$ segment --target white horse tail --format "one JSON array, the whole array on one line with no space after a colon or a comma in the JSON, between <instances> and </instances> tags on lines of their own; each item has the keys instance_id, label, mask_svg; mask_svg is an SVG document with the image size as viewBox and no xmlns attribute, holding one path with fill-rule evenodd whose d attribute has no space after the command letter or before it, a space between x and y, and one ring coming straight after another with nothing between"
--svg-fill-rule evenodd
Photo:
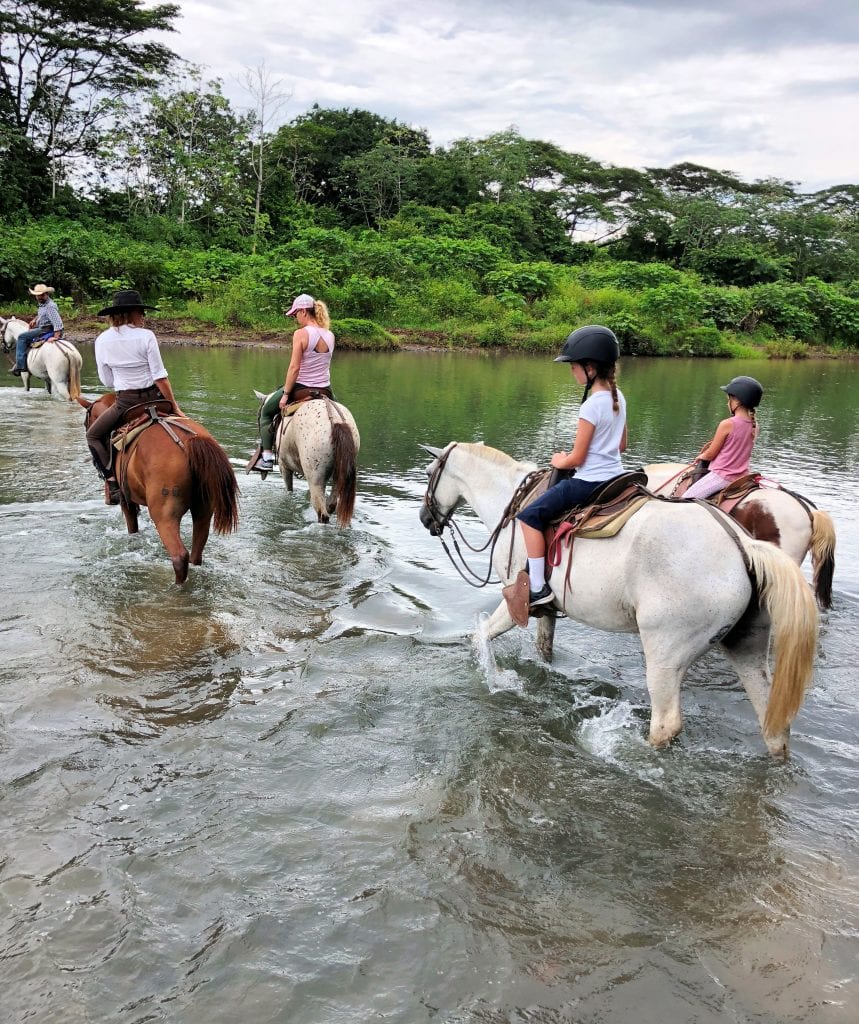
<instances>
[{"instance_id":1,"label":"white horse tail","mask_svg":"<svg viewBox=\"0 0 859 1024\"><path fill-rule=\"evenodd\" d=\"M834 556L836 539L834 524L830 514L815 508L812 512L812 530L810 547L812 562L814 590L820 609L830 609L832 602L832 586L835 564Z\"/></svg>"},{"instance_id":2,"label":"white horse tail","mask_svg":"<svg viewBox=\"0 0 859 1024\"><path fill-rule=\"evenodd\" d=\"M812 676L816 651L818 630L818 612L811 590L799 567L789 556L770 543L741 537L742 544L751 561L752 571L757 581L758 595L771 620L771 636L775 659L769 696L762 729L765 738L775 737L784 732L797 714Z\"/></svg>"},{"instance_id":3,"label":"white horse tail","mask_svg":"<svg viewBox=\"0 0 859 1024\"><path fill-rule=\"evenodd\" d=\"M332 489L336 504L337 525L344 527L350 525L354 509L357 485L357 453L353 435L349 425L341 419L331 423L331 431L333 459L333 480Z\"/></svg>"},{"instance_id":4,"label":"white horse tail","mask_svg":"<svg viewBox=\"0 0 859 1024\"><path fill-rule=\"evenodd\" d=\"M80 397L81 391L80 380L81 358L75 349L66 353L69 366L69 383L68 387L69 395L69 401L75 401Z\"/></svg>"}]
</instances>

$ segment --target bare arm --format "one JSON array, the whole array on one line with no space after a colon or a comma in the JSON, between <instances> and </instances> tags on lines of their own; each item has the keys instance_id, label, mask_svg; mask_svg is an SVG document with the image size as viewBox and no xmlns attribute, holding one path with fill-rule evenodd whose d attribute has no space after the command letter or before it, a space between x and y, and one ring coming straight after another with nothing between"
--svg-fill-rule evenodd
<instances>
[{"instance_id":1,"label":"bare arm","mask_svg":"<svg viewBox=\"0 0 859 1024\"><path fill-rule=\"evenodd\" d=\"M568 452L557 452L552 456L551 465L559 469L571 469L582 465L586 459L595 431L595 424L580 418L578 421L572 451Z\"/></svg>"},{"instance_id":2,"label":"bare arm","mask_svg":"<svg viewBox=\"0 0 859 1024\"><path fill-rule=\"evenodd\" d=\"M697 457L697 460L711 461L719 454L726 440L731 433L733 425L731 419L726 419L721 421L712 439L701 451Z\"/></svg>"},{"instance_id":3,"label":"bare arm","mask_svg":"<svg viewBox=\"0 0 859 1024\"><path fill-rule=\"evenodd\" d=\"M285 380L284 389L284 394L280 402L280 407L284 408L287 403L289 393L296 382L301 365L302 358L308 339L307 330L301 328L294 333L292 343L292 353Z\"/></svg>"}]
</instances>

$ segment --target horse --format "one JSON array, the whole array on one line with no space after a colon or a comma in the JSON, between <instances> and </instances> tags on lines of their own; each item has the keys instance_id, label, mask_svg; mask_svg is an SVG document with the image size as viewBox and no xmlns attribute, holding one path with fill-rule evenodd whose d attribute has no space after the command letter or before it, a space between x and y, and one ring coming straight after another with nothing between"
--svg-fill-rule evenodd
<instances>
[{"instance_id":1,"label":"horse","mask_svg":"<svg viewBox=\"0 0 859 1024\"><path fill-rule=\"evenodd\" d=\"M50 396L55 388L60 397L69 401L76 401L80 395L80 376L82 364L82 357L74 345L65 339L43 343L38 347L31 347L27 356L27 368L20 373L25 390L30 391L30 375L44 379L47 392ZM14 351L19 335L30 328L26 322L16 317L7 319L0 316L0 331L2 335L2 347L5 352Z\"/></svg>"},{"instance_id":2,"label":"horse","mask_svg":"<svg viewBox=\"0 0 859 1024\"><path fill-rule=\"evenodd\" d=\"M311 502L320 523L328 523L331 515L336 514L338 526L349 526L353 516L357 482L357 458L360 447L360 436L352 414L345 405L324 397L303 401L292 415L282 418L275 439L279 465L287 490L292 493L294 473L303 476L308 484ZM263 403L269 397L255 390L256 397ZM329 479L331 486L327 499L325 492Z\"/></svg>"},{"instance_id":3,"label":"horse","mask_svg":"<svg viewBox=\"0 0 859 1024\"><path fill-rule=\"evenodd\" d=\"M754 707L766 747L775 756L788 756L790 724L799 709L812 676L818 631L818 613L811 591L797 564L775 545L747 537L720 512L695 503L670 502L651 497L614 536L601 539L578 537L549 578L557 609L571 619L606 631L638 633L642 644L651 709L648 741L657 748L668 744L682 729L680 686L689 668L704 653L718 644L731 661ZM508 516L511 499L521 481L536 468L486 445L450 442L444 450L423 446L434 458L427 470L429 481L420 514L421 524L440 537L461 501L468 503L494 535L492 566L504 584L514 579L526 562L521 532ZM488 641L510 629L514 623L504 599L479 627L474 641ZM767 668L770 643L775 656L771 678Z\"/></svg>"},{"instance_id":4,"label":"horse","mask_svg":"<svg viewBox=\"0 0 859 1024\"><path fill-rule=\"evenodd\" d=\"M737 503L728 513L755 538L776 543L800 566L809 551L811 555L813 586L818 606L825 610L831 607L836 537L834 524L830 514L816 508L811 501L776 484L759 487ZM648 479L648 487L656 493L670 495L684 471L691 468L691 464L660 463L643 466Z\"/></svg>"},{"instance_id":5,"label":"horse","mask_svg":"<svg viewBox=\"0 0 859 1024\"><path fill-rule=\"evenodd\" d=\"M219 444L201 424L186 417L166 421L172 433L155 423L142 431L131 448L115 455L115 469L121 493L120 504L129 534L138 533L138 516L141 505L146 507L173 565L176 584L183 584L187 580L189 564L200 565L213 518L215 531L221 535L236 531L238 524L238 485L227 455ZM87 410L86 426L116 401L114 393L107 393L93 403L79 397L78 402ZM193 523L191 555L180 537L180 523L185 513L190 510Z\"/></svg>"}]
</instances>

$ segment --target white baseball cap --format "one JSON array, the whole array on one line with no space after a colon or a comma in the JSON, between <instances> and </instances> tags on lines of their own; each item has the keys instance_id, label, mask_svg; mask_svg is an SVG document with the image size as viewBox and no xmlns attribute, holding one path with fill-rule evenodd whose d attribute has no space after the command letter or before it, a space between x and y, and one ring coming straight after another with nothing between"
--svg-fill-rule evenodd
<instances>
[{"instance_id":1,"label":"white baseball cap","mask_svg":"<svg viewBox=\"0 0 859 1024\"><path fill-rule=\"evenodd\" d=\"M293 315L297 310L313 308L315 305L315 300L310 294L299 294L294 300L290 308L285 315L289 317Z\"/></svg>"}]
</instances>

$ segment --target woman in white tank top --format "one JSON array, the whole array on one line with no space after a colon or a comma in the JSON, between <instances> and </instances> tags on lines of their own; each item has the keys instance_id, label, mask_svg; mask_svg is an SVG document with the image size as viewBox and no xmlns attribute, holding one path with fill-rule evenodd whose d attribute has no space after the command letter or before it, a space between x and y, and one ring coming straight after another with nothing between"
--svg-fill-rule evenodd
<instances>
[{"instance_id":1,"label":"woman in white tank top","mask_svg":"<svg viewBox=\"0 0 859 1024\"><path fill-rule=\"evenodd\" d=\"M260 418L262 455L253 468L270 471L274 462L272 448L273 439L272 422L278 408L283 411L290 402L301 396L303 389L321 392L333 398L330 385L330 365L336 340L329 327L330 319L326 304L307 294L302 294L296 297L286 315L295 318L298 327L292 338L292 353L283 388L274 392L263 405Z\"/></svg>"}]
</instances>

